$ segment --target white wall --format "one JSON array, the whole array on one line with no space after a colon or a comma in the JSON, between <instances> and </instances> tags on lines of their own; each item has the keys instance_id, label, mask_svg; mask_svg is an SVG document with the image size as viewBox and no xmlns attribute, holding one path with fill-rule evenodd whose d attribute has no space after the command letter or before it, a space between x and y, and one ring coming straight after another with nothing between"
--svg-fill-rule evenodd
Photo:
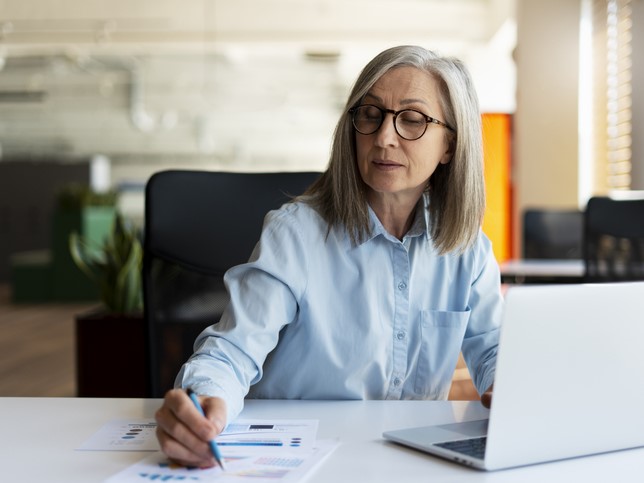
<instances>
[{"instance_id":1,"label":"white wall","mask_svg":"<svg viewBox=\"0 0 644 483\"><path fill-rule=\"evenodd\" d=\"M578 101L580 0L519 0L517 6L517 106L514 128L514 158L513 162L515 247L520 247L521 214L528 207L576 208L578 196Z\"/></svg>"}]
</instances>

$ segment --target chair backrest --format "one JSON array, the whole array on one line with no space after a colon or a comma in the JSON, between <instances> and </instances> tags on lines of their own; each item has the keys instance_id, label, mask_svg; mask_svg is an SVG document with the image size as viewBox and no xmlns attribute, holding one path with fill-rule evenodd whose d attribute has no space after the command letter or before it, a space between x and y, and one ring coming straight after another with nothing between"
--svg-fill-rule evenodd
<instances>
[{"instance_id":1,"label":"chair backrest","mask_svg":"<svg viewBox=\"0 0 644 483\"><path fill-rule=\"evenodd\" d=\"M204 328L218 321L228 301L228 297L223 282L223 275L229 268L247 261L260 235L264 217L268 211L278 208L293 197L302 194L321 174L316 172L245 173L172 170L155 173L147 182L145 197L144 255L143 271L144 313L148 332L149 354L149 371L152 397L161 397L172 385L179 368L192 352L195 338Z\"/></svg>"},{"instance_id":2,"label":"chair backrest","mask_svg":"<svg viewBox=\"0 0 644 483\"><path fill-rule=\"evenodd\" d=\"M585 279L589 282L604 282L615 281L644 280L644 199L615 199L608 197L593 197L588 202L585 213L584 240Z\"/></svg>"},{"instance_id":3,"label":"chair backrest","mask_svg":"<svg viewBox=\"0 0 644 483\"><path fill-rule=\"evenodd\" d=\"M524 212L523 223L523 259L582 259L583 217L583 212L579 210L549 209L529 209Z\"/></svg>"}]
</instances>

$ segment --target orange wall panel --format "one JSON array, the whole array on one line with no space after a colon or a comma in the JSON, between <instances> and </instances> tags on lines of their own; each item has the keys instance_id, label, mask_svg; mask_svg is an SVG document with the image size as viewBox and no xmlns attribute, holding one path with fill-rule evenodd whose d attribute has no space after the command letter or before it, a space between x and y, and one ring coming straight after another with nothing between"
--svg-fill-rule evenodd
<instances>
[{"instance_id":1,"label":"orange wall panel","mask_svg":"<svg viewBox=\"0 0 644 483\"><path fill-rule=\"evenodd\" d=\"M511 179L510 175L511 161L511 116L507 114L482 114L484 160L484 172L486 187L486 209L483 224L483 230L492 242L495 256L498 262L502 262L512 257L511 220Z\"/></svg>"}]
</instances>

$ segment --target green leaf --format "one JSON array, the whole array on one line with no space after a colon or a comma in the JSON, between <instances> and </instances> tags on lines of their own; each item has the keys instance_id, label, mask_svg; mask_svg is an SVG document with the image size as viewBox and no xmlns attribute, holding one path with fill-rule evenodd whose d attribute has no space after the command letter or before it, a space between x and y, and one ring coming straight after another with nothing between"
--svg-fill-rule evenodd
<instances>
[{"instance_id":1,"label":"green leaf","mask_svg":"<svg viewBox=\"0 0 644 483\"><path fill-rule=\"evenodd\" d=\"M76 233L71 234L69 240L70 253L75 263L84 273L98 284L103 303L108 310L113 313L129 313L142 311L142 267L143 251L136 228L125 223L121 215L117 214L110 234L100 246L91 246Z\"/></svg>"}]
</instances>

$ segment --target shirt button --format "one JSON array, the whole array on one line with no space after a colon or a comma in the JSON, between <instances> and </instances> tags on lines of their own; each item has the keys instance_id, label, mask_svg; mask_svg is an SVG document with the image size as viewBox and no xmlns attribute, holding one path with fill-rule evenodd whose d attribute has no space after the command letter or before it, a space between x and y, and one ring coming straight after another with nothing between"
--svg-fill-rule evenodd
<instances>
[{"instance_id":1,"label":"shirt button","mask_svg":"<svg viewBox=\"0 0 644 483\"><path fill-rule=\"evenodd\" d=\"M394 386L398 387L401 383L401 382L400 378L396 377L393 382Z\"/></svg>"},{"instance_id":2,"label":"shirt button","mask_svg":"<svg viewBox=\"0 0 644 483\"><path fill-rule=\"evenodd\" d=\"M402 290L406 289L407 286L405 282L400 282L398 285L398 289L402 291Z\"/></svg>"},{"instance_id":3,"label":"shirt button","mask_svg":"<svg viewBox=\"0 0 644 483\"><path fill-rule=\"evenodd\" d=\"M403 331L399 331L398 333L397 331L396 338L399 340L403 340L405 337L405 332Z\"/></svg>"}]
</instances>

